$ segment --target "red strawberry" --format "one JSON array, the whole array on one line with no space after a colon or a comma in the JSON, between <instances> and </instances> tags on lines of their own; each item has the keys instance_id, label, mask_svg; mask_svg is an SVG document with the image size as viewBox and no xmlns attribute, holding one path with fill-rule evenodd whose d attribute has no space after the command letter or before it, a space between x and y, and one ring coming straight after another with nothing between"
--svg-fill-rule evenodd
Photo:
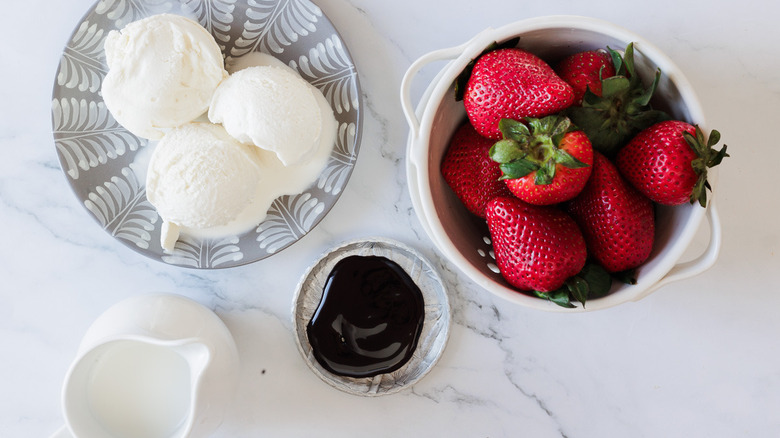
<instances>
[{"instance_id":1,"label":"red strawberry","mask_svg":"<svg viewBox=\"0 0 780 438\"><path fill-rule=\"evenodd\" d=\"M584 239L577 225L571 217L556 207L531 205L513 197L498 197L489 202L486 208L486 216L498 267L503 277L512 285L522 290L532 290L544 292L554 291L562 286L566 280L580 272L585 264L587 253Z\"/></svg>"},{"instance_id":2,"label":"red strawberry","mask_svg":"<svg viewBox=\"0 0 780 438\"><path fill-rule=\"evenodd\" d=\"M491 148L490 157L501 164L502 177L513 194L526 202L537 205L551 205L571 199L579 193L585 185L590 174L593 160L593 150L587 136L581 131L575 129L567 118L555 115L540 119L526 118L527 125L511 119L503 119L499 125L504 137Z\"/></svg>"},{"instance_id":3,"label":"red strawberry","mask_svg":"<svg viewBox=\"0 0 780 438\"><path fill-rule=\"evenodd\" d=\"M678 205L688 202L699 202L701 206L706 206L706 190L709 186L707 179L707 168L720 164L723 158L728 156L725 144L719 152L712 147L718 142L721 134L713 129L708 142L698 127L679 121L664 121L656 124L642 131L629 142L618 154L616 163L621 172L632 184L653 201L665 205Z\"/></svg>"},{"instance_id":4,"label":"red strawberry","mask_svg":"<svg viewBox=\"0 0 780 438\"><path fill-rule=\"evenodd\" d=\"M494 142L478 134L469 123L464 123L453 135L441 165L441 172L446 182L469 211L480 217L485 218L485 205L492 199L498 196L512 196L504 183L500 181L501 171L498 164L490 159L488 152Z\"/></svg>"},{"instance_id":5,"label":"red strawberry","mask_svg":"<svg viewBox=\"0 0 780 438\"><path fill-rule=\"evenodd\" d=\"M589 254L609 272L619 272L635 268L644 262L652 251L654 236L654 208L652 202L630 185L620 174L614 164L597 151L594 155L593 170L590 179L581 193L567 205L567 210L579 225L587 242Z\"/></svg>"},{"instance_id":6,"label":"red strawberry","mask_svg":"<svg viewBox=\"0 0 780 438\"><path fill-rule=\"evenodd\" d=\"M571 55L562 60L555 68L556 73L564 80L572 86L575 95L574 104L580 105L587 88L597 96L601 97L602 93L602 79L611 77L616 74L611 56L603 50L592 50L576 53Z\"/></svg>"},{"instance_id":7,"label":"red strawberry","mask_svg":"<svg viewBox=\"0 0 780 438\"><path fill-rule=\"evenodd\" d=\"M498 140L501 136L498 124L502 118L520 119L526 117L540 117L556 113L570 106L575 98L570 85L557 76L551 67L535 55L517 48L506 48L489 52L478 59L474 66L464 92L464 105L470 121L477 131L484 136Z\"/></svg>"},{"instance_id":8,"label":"red strawberry","mask_svg":"<svg viewBox=\"0 0 780 438\"><path fill-rule=\"evenodd\" d=\"M583 129L593 144L594 149L612 158L637 133L653 124L670 118L665 112L654 109L650 103L661 75L660 70L656 70L654 79L649 86L645 86L634 64L634 50L633 43L628 43L623 55L607 47L615 72L613 76L604 78L601 82L602 91L599 96L594 92L585 92L580 106L574 105L566 110L566 115L579 127Z\"/></svg>"}]
</instances>

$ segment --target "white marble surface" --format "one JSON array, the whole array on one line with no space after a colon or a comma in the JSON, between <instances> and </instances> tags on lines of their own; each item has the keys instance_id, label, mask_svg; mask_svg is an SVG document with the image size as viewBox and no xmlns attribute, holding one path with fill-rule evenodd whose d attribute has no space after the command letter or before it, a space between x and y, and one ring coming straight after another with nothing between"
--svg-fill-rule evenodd
<instances>
[{"instance_id":1,"label":"white marble surface","mask_svg":"<svg viewBox=\"0 0 780 438\"><path fill-rule=\"evenodd\" d=\"M778 271L780 201L774 186L780 154L775 133L780 97L780 28L774 23L780 4L766 0L739 4L680 0L662 0L638 7L621 1L583 2L566 1L522 2L503 0L434 2L334 0L316 1L339 29L358 66L365 100L364 135L357 166L347 187L331 214L304 239L272 258L240 268L216 271L184 270L148 260L115 241L98 226L72 194L57 161L51 133L51 92L60 53L74 26L94 0L4 1L0 22L0 109L0 245L0 437L42 437L53 433L62 423L59 395L65 372L87 327L105 309L124 298L153 290L186 295L215 310L235 336L242 360L241 383L235 403L215 437L400 436L501 437L505 436L570 437L780 436L780 288L774 274ZM702 100L709 126L720 130L732 156L722 166L717 196L724 229L722 255L713 269L698 277L670 285L642 301L599 312L580 314L551 314L513 306L477 288L437 253L415 217L405 183L404 154L407 131L397 98L401 76L412 61L428 51L460 44L482 29L529 17L563 13L595 16L622 24L662 48L687 75ZM379 234L414 246L434 261L450 289L454 320L448 346L434 371L409 390L390 396L370 399L346 395L321 382L302 361L293 342L290 308L294 286L306 267L327 248L347 239ZM414 89L417 97L436 68L424 71Z\"/></svg>"}]
</instances>

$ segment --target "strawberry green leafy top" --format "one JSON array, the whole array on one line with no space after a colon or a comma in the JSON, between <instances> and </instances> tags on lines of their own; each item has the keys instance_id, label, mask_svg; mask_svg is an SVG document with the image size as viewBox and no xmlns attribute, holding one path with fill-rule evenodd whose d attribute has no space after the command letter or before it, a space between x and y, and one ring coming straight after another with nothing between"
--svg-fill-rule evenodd
<instances>
[{"instance_id":1,"label":"strawberry green leafy top","mask_svg":"<svg viewBox=\"0 0 780 438\"><path fill-rule=\"evenodd\" d=\"M622 57L619 52L607 47L615 68L616 75L602 80L602 97L598 96L587 89L581 106L570 107L566 113L573 123L585 131L595 149L611 157L635 135L642 130L656 123L670 118L667 113L652 108L650 101L658 84L661 73L660 69L656 70L653 82L649 87L645 88L634 66L634 50L633 43L629 43Z\"/></svg>"}]
</instances>

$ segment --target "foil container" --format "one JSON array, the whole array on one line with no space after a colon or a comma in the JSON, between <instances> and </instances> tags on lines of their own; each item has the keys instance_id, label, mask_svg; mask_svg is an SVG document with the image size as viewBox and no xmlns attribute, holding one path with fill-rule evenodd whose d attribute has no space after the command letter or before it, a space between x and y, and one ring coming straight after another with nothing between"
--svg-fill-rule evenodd
<instances>
[{"instance_id":1,"label":"foil container","mask_svg":"<svg viewBox=\"0 0 780 438\"><path fill-rule=\"evenodd\" d=\"M377 396L395 393L414 384L426 375L438 361L448 341L451 311L445 287L438 273L427 259L414 249L402 243L383 238L370 238L345 243L327 252L308 269L302 277L297 287L293 302L293 330L298 349L310 369L325 382L335 388L354 395L367 396ZM320 303L326 281L336 263L343 258L354 255L361 256L381 256L393 261L403 268L419 287L423 295L425 315L421 334L414 352L409 361L396 371L365 378L356 378L337 375L323 368L313 355L307 332L307 326Z\"/></svg>"}]
</instances>

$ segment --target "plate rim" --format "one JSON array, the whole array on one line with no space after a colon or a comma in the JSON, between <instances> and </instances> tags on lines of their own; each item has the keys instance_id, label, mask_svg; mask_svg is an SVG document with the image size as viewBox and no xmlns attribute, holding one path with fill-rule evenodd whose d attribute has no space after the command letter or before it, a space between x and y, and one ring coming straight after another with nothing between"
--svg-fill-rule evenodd
<instances>
[{"instance_id":1,"label":"plate rim","mask_svg":"<svg viewBox=\"0 0 780 438\"><path fill-rule=\"evenodd\" d=\"M54 73L50 104L50 129L55 152L60 169L72 193L93 222L97 224L115 241L146 258L169 266L194 270L220 270L241 267L267 259L283 251L301 240L317 227L337 204L350 181L357 163L363 136L364 112L364 103L359 70L355 59L344 39L342 34L324 10L317 4L310 0L295 0L296 2L310 4L321 12L320 20L325 20L326 26L332 29L328 34L327 39L336 37L347 57L348 65L354 85L354 118L350 118L349 122L354 124L354 136L352 142L345 142L344 146L351 151L350 162L340 190L335 194L329 194L331 201L323 205L323 209L311 226L292 241L286 243L271 252L264 253L261 257L246 257L246 252L242 252L244 256L240 259L216 265L210 263L206 265L195 265L185 264L165 260L170 255L162 251L153 251L153 246L142 248L130 241L118 237L108 229L85 204L88 197L80 194L79 189L93 190L95 187L77 184L77 180L68 176L65 159L59 150L54 107L54 101L79 97L70 97L62 91L67 88L59 84L58 78L62 72L64 59L67 51L82 25L89 22L89 18L96 14L96 9L106 0L95 0L76 23L59 52L58 64ZM251 235L255 244L259 245L255 239L260 222L245 232L213 239L194 239L200 244L233 237L237 238L236 246L246 235ZM104 102L99 88L93 92L86 90L76 90L79 95L94 97L95 104ZM318 179L316 179L300 193L283 195L275 199L274 203L281 199L300 196L317 187ZM139 145L135 151L124 152L131 158L148 146L149 140L134 136L139 141ZM192 18L199 22L197 18L177 11L146 13L130 22L153 15L168 13ZM130 164L107 174L103 182L107 182L124 168ZM146 232L154 232L162 221L155 207L153 211L158 214L154 228ZM180 7L185 0L171 0L165 3ZM241 2L241 11L245 12L249 5ZM239 15L234 17L231 23L235 23L238 19L247 17ZM145 182L138 180L139 184L145 194ZM231 56L223 51L223 60ZM329 163L334 157L333 151L328 159ZM130 132L116 122L126 133ZM110 29L101 29L107 34ZM242 28L232 32L242 32ZM305 46L307 50L315 46ZM155 240L153 234L149 241ZM278 57L277 53L270 56Z\"/></svg>"}]
</instances>

